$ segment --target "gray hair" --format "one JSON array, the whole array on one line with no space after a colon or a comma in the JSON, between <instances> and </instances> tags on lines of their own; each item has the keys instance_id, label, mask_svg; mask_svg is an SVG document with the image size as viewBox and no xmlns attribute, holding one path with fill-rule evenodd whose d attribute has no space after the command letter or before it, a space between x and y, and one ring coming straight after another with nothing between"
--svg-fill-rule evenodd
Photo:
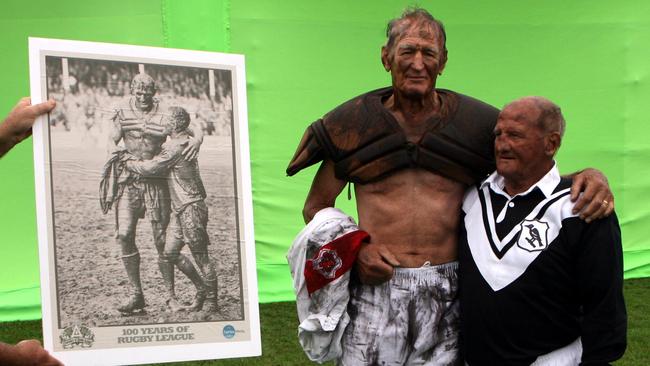
<instances>
[{"instance_id":1,"label":"gray hair","mask_svg":"<svg viewBox=\"0 0 650 366\"><path fill-rule=\"evenodd\" d=\"M561 138L563 137L566 127L566 123L560 107L548 99L540 96L530 97L540 111L540 116L538 120L538 125L544 132L549 133L558 132Z\"/></svg>"},{"instance_id":2,"label":"gray hair","mask_svg":"<svg viewBox=\"0 0 650 366\"><path fill-rule=\"evenodd\" d=\"M442 22L434 17L425 9L417 7L409 7L404 10L401 17L390 20L387 26L386 35L388 39L385 47L389 50L389 54L392 54L393 47L398 40L407 30L415 25L422 27L427 30L432 29L436 29L438 32L438 36L441 37L443 49L446 51L446 34L444 26Z\"/></svg>"}]
</instances>

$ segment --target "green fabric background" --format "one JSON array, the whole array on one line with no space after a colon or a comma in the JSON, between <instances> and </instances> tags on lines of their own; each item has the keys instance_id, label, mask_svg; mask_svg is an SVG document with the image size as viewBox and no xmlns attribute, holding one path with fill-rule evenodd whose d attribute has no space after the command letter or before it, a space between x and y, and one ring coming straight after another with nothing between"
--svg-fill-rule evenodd
<instances>
[{"instance_id":1,"label":"green fabric background","mask_svg":"<svg viewBox=\"0 0 650 366\"><path fill-rule=\"evenodd\" d=\"M87 1L29 2L10 0L0 5L0 42L4 56L0 62L0 114L5 115L20 96L28 95L27 36L33 36L241 53L246 56L249 120L258 278L261 302L293 299L289 273L284 256L294 235L302 228L301 207L316 168L311 168L290 179L284 176L285 168L306 125L345 100L365 91L390 84L390 77L381 67L379 53L388 19L398 16L409 1L348 1L308 2L295 0L253 1L172 1ZM650 3L639 0L613 4L608 1L550 1L533 3L514 1L485 2L444 0L418 2L446 23L450 59L438 86L468 94L499 107L509 101L524 95L545 95L562 106L567 122L567 133L558 159L561 171L566 173L590 166L597 167L606 173L616 197L616 206L623 231L626 277L650 276L650 243L644 226L649 224L650 200L646 196L650 183L650 175L645 174L650 156L645 100L650 99L650 90L647 42L650 38ZM40 317L39 286L34 197L32 144L30 139L0 159L0 320L31 319ZM348 212L354 212L354 205L342 195L337 204Z\"/></svg>"}]
</instances>

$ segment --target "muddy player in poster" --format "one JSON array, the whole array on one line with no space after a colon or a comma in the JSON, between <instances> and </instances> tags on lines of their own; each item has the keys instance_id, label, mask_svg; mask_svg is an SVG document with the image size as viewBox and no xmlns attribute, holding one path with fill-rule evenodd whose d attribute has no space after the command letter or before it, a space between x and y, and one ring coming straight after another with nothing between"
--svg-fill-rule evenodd
<instances>
[{"instance_id":1,"label":"muddy player in poster","mask_svg":"<svg viewBox=\"0 0 650 366\"><path fill-rule=\"evenodd\" d=\"M140 255L136 243L136 231L138 220L147 215L151 222L155 246L159 256L158 264L168 292L167 304L173 311L181 309L174 292L173 278L174 265L189 277L197 288L197 300L204 291L204 285L192 263L183 255L179 253L173 261L164 253L166 229L169 223L171 210L166 175L138 176L135 174L127 176L114 176L113 179L119 179L114 194L109 200L112 204L116 217L116 239L122 250L122 259L131 287L131 297L116 310L126 315L142 311L146 306L140 276ZM142 73L135 76L131 84L131 96L125 105L119 106L110 117L113 128L110 134L109 147L113 151L113 155L107 167L117 172L120 168L111 166L119 163L127 153L141 160L149 160L159 153L167 135L163 123L164 113L159 101L153 98L156 92L155 82L149 75ZM185 157L191 160L196 157L203 138L201 128L193 130L194 137L185 150ZM125 150L120 150L117 143L124 141ZM105 183L101 188L107 188ZM111 207L104 204L104 208Z\"/></svg>"},{"instance_id":2,"label":"muddy player in poster","mask_svg":"<svg viewBox=\"0 0 650 366\"><path fill-rule=\"evenodd\" d=\"M241 319L243 314L241 265L234 166L232 96L232 74L231 70L75 58L46 57L48 90L55 98L69 122L67 127L50 123L52 175L52 194L58 312L61 329L75 324L89 327L193 321L215 321ZM189 137L184 149L183 161L195 161L201 169L201 177L206 188L205 205L211 210L205 231L211 244L207 249L209 259L199 263L187 245L177 256L165 256L164 245L173 241L173 217L167 172L142 176L134 172L118 173L121 181L115 178L119 159L141 160L159 155L170 134L164 130L164 118L172 105L182 106L190 116ZM204 284L219 277L219 308L209 299L217 287ZM65 81L66 71L77 76L74 87ZM87 123L87 108L94 109L94 124ZM107 82L116 79L119 87L109 90ZM201 134L200 154L194 146ZM212 262L213 272L201 265ZM104 180L98 201L98 185ZM107 141L113 152L107 153Z\"/></svg>"},{"instance_id":3,"label":"muddy player in poster","mask_svg":"<svg viewBox=\"0 0 650 366\"><path fill-rule=\"evenodd\" d=\"M205 304L205 310L211 312L217 310L217 279L214 265L209 256L208 251L209 238L207 233L208 209L205 203L206 194L196 158L185 159L183 153L194 138L189 128L190 116L184 108L175 106L170 108L164 120L165 132L171 137L162 146L162 152L149 160L130 160L126 162L126 168L143 176L166 176L172 207L171 221L167 234L167 242L164 248L163 259L172 265L184 261L184 266L195 268L180 252L184 245L187 244L204 277L202 283L195 270L189 273L183 270L197 286L197 292L194 303L185 309L193 311L201 310ZM178 306L174 291L173 266L164 279L169 292Z\"/></svg>"}]
</instances>

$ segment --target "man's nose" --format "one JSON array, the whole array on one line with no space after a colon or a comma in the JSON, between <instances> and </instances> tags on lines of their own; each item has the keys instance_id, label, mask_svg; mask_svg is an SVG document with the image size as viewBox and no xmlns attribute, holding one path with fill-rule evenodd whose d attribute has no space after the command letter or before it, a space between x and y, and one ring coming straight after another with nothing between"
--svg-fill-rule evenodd
<instances>
[{"instance_id":1,"label":"man's nose","mask_svg":"<svg viewBox=\"0 0 650 366\"><path fill-rule=\"evenodd\" d=\"M509 145L502 137L498 137L498 135L495 139L495 151L499 151L500 152L509 150Z\"/></svg>"},{"instance_id":2,"label":"man's nose","mask_svg":"<svg viewBox=\"0 0 650 366\"><path fill-rule=\"evenodd\" d=\"M415 69L419 70L424 68L423 56L421 52L419 51L415 53L413 60L412 67Z\"/></svg>"}]
</instances>

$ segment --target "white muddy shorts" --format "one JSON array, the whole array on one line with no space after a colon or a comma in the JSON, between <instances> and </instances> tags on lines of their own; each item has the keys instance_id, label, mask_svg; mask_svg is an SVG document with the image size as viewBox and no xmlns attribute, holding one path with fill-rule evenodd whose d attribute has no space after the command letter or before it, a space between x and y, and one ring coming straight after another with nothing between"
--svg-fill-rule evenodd
<instances>
[{"instance_id":1,"label":"white muddy shorts","mask_svg":"<svg viewBox=\"0 0 650 366\"><path fill-rule=\"evenodd\" d=\"M458 279L457 274L457 261L435 266L426 265L419 268L396 268L393 278L382 285L374 286L357 284L351 285L351 298L347 309L351 319L342 339L343 354L339 360L339 365L351 366L364 365L457 365L459 361L458 346L459 312L457 296Z\"/></svg>"}]
</instances>

